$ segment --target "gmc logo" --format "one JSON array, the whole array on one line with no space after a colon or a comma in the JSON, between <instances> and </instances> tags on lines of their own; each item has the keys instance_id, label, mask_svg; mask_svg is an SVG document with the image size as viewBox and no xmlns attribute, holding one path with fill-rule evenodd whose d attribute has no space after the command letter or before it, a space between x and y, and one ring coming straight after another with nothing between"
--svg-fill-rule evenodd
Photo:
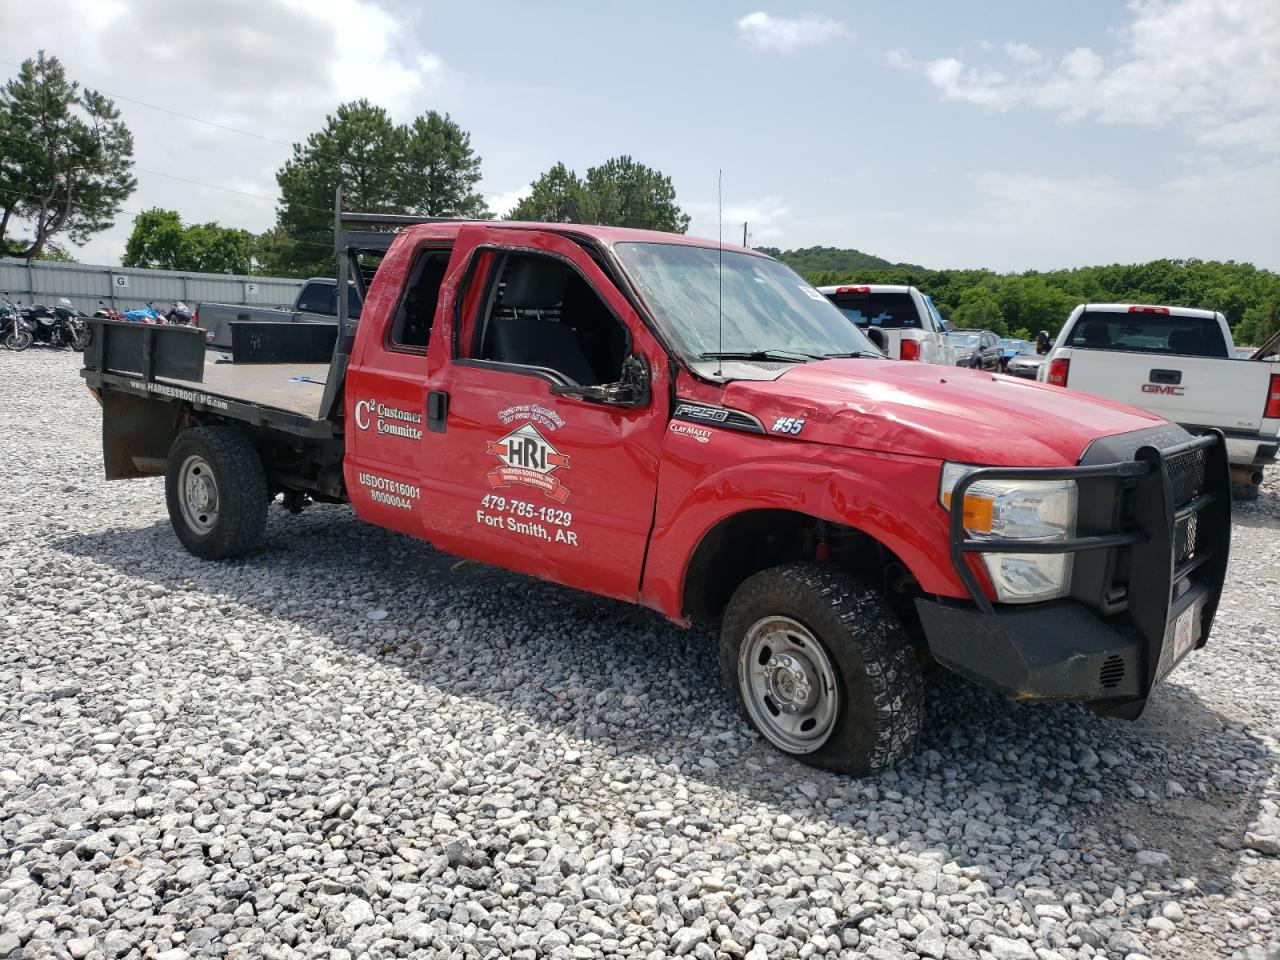
<instances>
[{"instance_id":1,"label":"gmc logo","mask_svg":"<svg viewBox=\"0 0 1280 960\"><path fill-rule=\"evenodd\" d=\"M1142 385L1142 392L1146 393L1167 395L1174 396L1183 396L1186 389L1180 386L1148 383Z\"/></svg>"}]
</instances>

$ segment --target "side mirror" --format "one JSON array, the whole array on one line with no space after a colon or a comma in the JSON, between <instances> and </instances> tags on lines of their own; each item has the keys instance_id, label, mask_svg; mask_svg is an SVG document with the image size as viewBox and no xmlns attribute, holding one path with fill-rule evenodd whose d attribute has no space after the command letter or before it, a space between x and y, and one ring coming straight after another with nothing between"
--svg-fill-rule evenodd
<instances>
[{"instance_id":1,"label":"side mirror","mask_svg":"<svg viewBox=\"0 0 1280 960\"><path fill-rule=\"evenodd\" d=\"M881 352L887 355L888 351L888 342L887 337L882 329L875 327L868 327L864 331L868 338Z\"/></svg>"},{"instance_id":2,"label":"side mirror","mask_svg":"<svg viewBox=\"0 0 1280 960\"><path fill-rule=\"evenodd\" d=\"M566 396L600 404L629 408L647 406L651 400L651 377L647 362L642 355L633 354L624 359L620 380L615 383L596 386L588 386L553 384L550 388L551 395Z\"/></svg>"},{"instance_id":3,"label":"side mirror","mask_svg":"<svg viewBox=\"0 0 1280 960\"><path fill-rule=\"evenodd\" d=\"M1037 354L1045 354L1049 352L1051 343L1048 331L1042 330L1037 334L1036 341Z\"/></svg>"}]
</instances>

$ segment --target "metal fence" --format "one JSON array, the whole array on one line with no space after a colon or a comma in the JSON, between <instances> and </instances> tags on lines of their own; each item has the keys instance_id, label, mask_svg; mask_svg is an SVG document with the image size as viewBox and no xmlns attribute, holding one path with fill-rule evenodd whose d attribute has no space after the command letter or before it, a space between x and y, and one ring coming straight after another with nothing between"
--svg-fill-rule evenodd
<instances>
[{"instance_id":1,"label":"metal fence","mask_svg":"<svg viewBox=\"0 0 1280 960\"><path fill-rule=\"evenodd\" d=\"M61 297L68 297L76 307L88 313L96 310L100 301L118 310L134 309L152 301L158 309L168 302L182 300L193 308L200 302L219 302L269 307L292 306L303 280L223 274L211 274L39 261L28 263L21 259L0 258L0 292L23 303L55 303Z\"/></svg>"}]
</instances>

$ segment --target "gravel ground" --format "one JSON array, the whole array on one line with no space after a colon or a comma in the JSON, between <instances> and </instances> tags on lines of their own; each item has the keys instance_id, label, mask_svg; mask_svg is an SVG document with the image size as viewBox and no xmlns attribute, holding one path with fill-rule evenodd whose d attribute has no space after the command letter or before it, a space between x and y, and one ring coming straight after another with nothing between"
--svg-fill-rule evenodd
<instances>
[{"instance_id":1,"label":"gravel ground","mask_svg":"<svg viewBox=\"0 0 1280 960\"><path fill-rule=\"evenodd\" d=\"M0 354L0 577L0 932L0 957L500 957L893 958L1274 957L1280 954L1280 673L1276 648L1280 487L1237 514L1229 585L1213 641L1160 688L1141 722L1106 721L1077 708L1016 706L951 679L936 687L922 754L898 770L864 782L818 772L779 757L743 727L721 692L709 634L676 630L652 614L448 558L415 541L359 524L347 508L313 507L298 518L274 511L267 550L244 563L203 563L182 552L167 523L160 480L102 483L97 408L76 376L77 358L38 350Z\"/></svg>"}]
</instances>

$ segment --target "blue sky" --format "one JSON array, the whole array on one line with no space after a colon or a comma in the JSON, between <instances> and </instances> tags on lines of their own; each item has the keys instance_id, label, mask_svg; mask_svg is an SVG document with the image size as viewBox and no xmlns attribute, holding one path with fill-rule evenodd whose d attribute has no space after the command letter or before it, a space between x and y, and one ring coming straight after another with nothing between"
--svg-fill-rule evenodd
<instances>
[{"instance_id":1,"label":"blue sky","mask_svg":"<svg viewBox=\"0 0 1280 960\"><path fill-rule=\"evenodd\" d=\"M341 100L367 95L404 120L427 108L447 110L474 136L490 205L505 210L536 175L560 159L579 171L622 152L670 174L698 235L716 235L716 172L723 169L725 238L740 237L744 218L756 244L845 246L931 266L984 266L1011 271L1182 256L1245 260L1280 269L1280 7L1272 0L1149 0L1121 3L812 3L800 7L721 3L414 3L365 0L226 0L219 4L64 0L34 24L11 4L0 12L0 58L15 62L42 46L77 65L75 75L110 92L286 141L302 138ZM258 230L272 222L273 175L288 149L121 102L138 144L141 187L129 207L174 206L189 220L213 219ZM84 259L116 259L131 217L80 254ZM129 41L158 53L153 71L119 51Z\"/></svg>"}]
</instances>

